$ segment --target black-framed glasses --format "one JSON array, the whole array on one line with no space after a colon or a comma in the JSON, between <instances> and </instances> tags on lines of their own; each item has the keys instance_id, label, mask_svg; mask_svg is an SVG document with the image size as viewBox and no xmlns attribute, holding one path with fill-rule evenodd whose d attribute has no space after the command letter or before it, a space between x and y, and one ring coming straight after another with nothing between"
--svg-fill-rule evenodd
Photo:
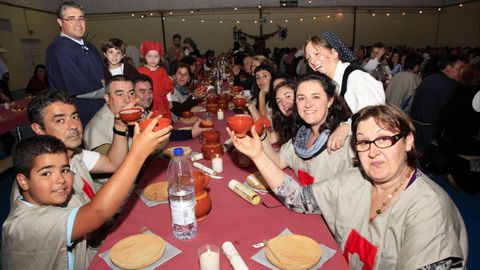
<instances>
[{"instance_id":1,"label":"black-framed glasses","mask_svg":"<svg viewBox=\"0 0 480 270\"><path fill-rule=\"evenodd\" d=\"M66 21L68 23L80 22L82 23L86 21L87 20L85 16L75 17L73 16L72 16L65 18L61 18L61 20Z\"/></svg>"},{"instance_id":2,"label":"black-framed glasses","mask_svg":"<svg viewBox=\"0 0 480 270\"><path fill-rule=\"evenodd\" d=\"M357 152L364 152L369 150L371 146L372 142L377 147L383 149L388 148L396 144L400 139L404 137L407 133L401 133L391 136L382 136L375 139L371 141L367 140L360 140L356 141L354 145Z\"/></svg>"}]
</instances>

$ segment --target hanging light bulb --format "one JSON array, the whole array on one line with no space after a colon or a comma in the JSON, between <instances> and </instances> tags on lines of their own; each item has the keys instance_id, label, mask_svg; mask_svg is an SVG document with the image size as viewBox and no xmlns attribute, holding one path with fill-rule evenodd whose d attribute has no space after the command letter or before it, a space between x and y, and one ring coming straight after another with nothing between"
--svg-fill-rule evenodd
<instances>
[{"instance_id":1,"label":"hanging light bulb","mask_svg":"<svg viewBox=\"0 0 480 270\"><path fill-rule=\"evenodd\" d=\"M182 22L185 22L185 19L183 17Z\"/></svg>"},{"instance_id":2,"label":"hanging light bulb","mask_svg":"<svg viewBox=\"0 0 480 270\"><path fill-rule=\"evenodd\" d=\"M300 18L300 21L303 22L303 18Z\"/></svg>"},{"instance_id":3,"label":"hanging light bulb","mask_svg":"<svg viewBox=\"0 0 480 270\"><path fill-rule=\"evenodd\" d=\"M152 12L151 11L150 16L153 16L155 14Z\"/></svg>"},{"instance_id":4,"label":"hanging light bulb","mask_svg":"<svg viewBox=\"0 0 480 270\"><path fill-rule=\"evenodd\" d=\"M313 17L313 20L316 20L316 17Z\"/></svg>"},{"instance_id":5,"label":"hanging light bulb","mask_svg":"<svg viewBox=\"0 0 480 270\"><path fill-rule=\"evenodd\" d=\"M461 7L463 7L463 4L461 3L458 5Z\"/></svg>"},{"instance_id":6,"label":"hanging light bulb","mask_svg":"<svg viewBox=\"0 0 480 270\"><path fill-rule=\"evenodd\" d=\"M288 23L288 19L285 19L285 22Z\"/></svg>"},{"instance_id":7,"label":"hanging light bulb","mask_svg":"<svg viewBox=\"0 0 480 270\"><path fill-rule=\"evenodd\" d=\"M223 24L223 22L224 21L220 20L220 23Z\"/></svg>"},{"instance_id":8,"label":"hanging light bulb","mask_svg":"<svg viewBox=\"0 0 480 270\"><path fill-rule=\"evenodd\" d=\"M386 16L390 16L390 13L386 13Z\"/></svg>"},{"instance_id":9,"label":"hanging light bulb","mask_svg":"<svg viewBox=\"0 0 480 270\"><path fill-rule=\"evenodd\" d=\"M202 18L201 22L204 23L205 22Z\"/></svg>"},{"instance_id":10,"label":"hanging light bulb","mask_svg":"<svg viewBox=\"0 0 480 270\"><path fill-rule=\"evenodd\" d=\"M195 12L192 10L189 12L192 14Z\"/></svg>"},{"instance_id":11,"label":"hanging light bulb","mask_svg":"<svg viewBox=\"0 0 480 270\"><path fill-rule=\"evenodd\" d=\"M172 15L174 13L171 11L170 10L169 15Z\"/></svg>"},{"instance_id":12,"label":"hanging light bulb","mask_svg":"<svg viewBox=\"0 0 480 270\"><path fill-rule=\"evenodd\" d=\"M402 11L402 15L405 15L407 13L403 12Z\"/></svg>"},{"instance_id":13,"label":"hanging light bulb","mask_svg":"<svg viewBox=\"0 0 480 270\"><path fill-rule=\"evenodd\" d=\"M131 13L131 16L134 17L135 15L135 13Z\"/></svg>"},{"instance_id":14,"label":"hanging light bulb","mask_svg":"<svg viewBox=\"0 0 480 270\"><path fill-rule=\"evenodd\" d=\"M419 14L422 14L424 12L421 10L420 9Z\"/></svg>"}]
</instances>

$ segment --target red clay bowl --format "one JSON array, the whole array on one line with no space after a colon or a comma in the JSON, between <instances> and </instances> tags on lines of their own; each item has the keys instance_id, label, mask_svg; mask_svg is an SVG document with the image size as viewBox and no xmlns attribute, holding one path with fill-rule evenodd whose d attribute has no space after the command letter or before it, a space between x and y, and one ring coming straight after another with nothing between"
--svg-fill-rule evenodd
<instances>
[{"instance_id":1,"label":"red clay bowl","mask_svg":"<svg viewBox=\"0 0 480 270\"><path fill-rule=\"evenodd\" d=\"M153 131L158 131L162 129L171 125L171 120L167 118L159 118L157 123L154 128ZM140 130L143 131L148 125L152 120L152 118L147 118L149 119L142 120L139 124Z\"/></svg>"},{"instance_id":2,"label":"red clay bowl","mask_svg":"<svg viewBox=\"0 0 480 270\"><path fill-rule=\"evenodd\" d=\"M200 127L203 128L213 128L214 126L214 125L213 121L205 119L202 119L200 123Z\"/></svg>"},{"instance_id":3,"label":"red clay bowl","mask_svg":"<svg viewBox=\"0 0 480 270\"><path fill-rule=\"evenodd\" d=\"M246 136L246 134L251 128L253 124L253 120L251 117L244 115L235 115L237 116L232 116L227 118L227 124L230 129L236 133L237 137L242 138Z\"/></svg>"},{"instance_id":4,"label":"red clay bowl","mask_svg":"<svg viewBox=\"0 0 480 270\"><path fill-rule=\"evenodd\" d=\"M238 108L242 108L246 105L247 101L247 99L243 97L234 97L232 101L234 105Z\"/></svg>"},{"instance_id":5,"label":"red clay bowl","mask_svg":"<svg viewBox=\"0 0 480 270\"><path fill-rule=\"evenodd\" d=\"M142 114L142 110L140 108L136 107L131 107L133 108L124 109L119 112L119 115L122 121L127 122L132 122L136 121L140 118Z\"/></svg>"},{"instance_id":6,"label":"red clay bowl","mask_svg":"<svg viewBox=\"0 0 480 270\"><path fill-rule=\"evenodd\" d=\"M206 97L207 104L211 104L215 103L215 104L217 103L217 99L218 99L217 95L212 94L207 96Z\"/></svg>"},{"instance_id":7,"label":"red clay bowl","mask_svg":"<svg viewBox=\"0 0 480 270\"><path fill-rule=\"evenodd\" d=\"M243 86L232 86L230 91L234 94L239 94L242 90L243 92Z\"/></svg>"},{"instance_id":8,"label":"red clay bowl","mask_svg":"<svg viewBox=\"0 0 480 270\"><path fill-rule=\"evenodd\" d=\"M206 107L206 111L213 114L217 113L218 109L219 109L219 105L216 103L207 103Z\"/></svg>"},{"instance_id":9,"label":"red clay bowl","mask_svg":"<svg viewBox=\"0 0 480 270\"><path fill-rule=\"evenodd\" d=\"M213 130L206 130L201 132L201 136L204 141L209 142L218 142L220 138L220 132L212 129Z\"/></svg>"},{"instance_id":10,"label":"red clay bowl","mask_svg":"<svg viewBox=\"0 0 480 270\"><path fill-rule=\"evenodd\" d=\"M188 119L192 117L193 116L193 112L191 111L183 111L181 114L182 117Z\"/></svg>"}]
</instances>

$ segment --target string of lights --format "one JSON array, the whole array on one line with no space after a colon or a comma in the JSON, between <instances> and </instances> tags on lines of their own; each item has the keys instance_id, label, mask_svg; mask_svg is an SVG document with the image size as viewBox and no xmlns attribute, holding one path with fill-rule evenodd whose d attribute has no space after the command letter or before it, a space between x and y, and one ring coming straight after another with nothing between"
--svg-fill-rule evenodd
<instances>
[{"instance_id":1,"label":"string of lights","mask_svg":"<svg viewBox=\"0 0 480 270\"><path fill-rule=\"evenodd\" d=\"M262 9L263 15L263 19L255 18L241 18L243 19L232 18L232 9L196 10L156 11L151 11L108 14L98 14L89 16L89 20L118 19L123 19L128 18L133 19L156 18L160 17L165 20L184 22L217 23L229 23L242 24L251 23L255 24L262 23L277 23L300 22L316 20L340 18L345 15L356 13L357 15L362 14L366 14L373 17L384 16L401 16L412 15L435 14L442 13L452 6L444 7L432 7L424 8L412 7L408 8L404 7L357 7L355 10L353 7L337 9L327 8L308 8L303 7L286 9L277 7L264 7L260 4L255 8L243 8L233 7L234 14L242 14L246 15L257 16L258 9ZM282 13L282 18L265 19L265 17L275 16ZM291 16L284 14L294 12L297 15ZM457 5L457 7L464 7L463 2Z\"/></svg>"}]
</instances>

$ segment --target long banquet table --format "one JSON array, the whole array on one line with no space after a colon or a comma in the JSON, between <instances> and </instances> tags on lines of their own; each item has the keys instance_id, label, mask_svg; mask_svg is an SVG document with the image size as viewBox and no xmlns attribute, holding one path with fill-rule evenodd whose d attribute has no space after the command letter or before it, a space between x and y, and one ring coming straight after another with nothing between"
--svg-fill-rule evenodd
<instances>
[{"instance_id":1,"label":"long banquet table","mask_svg":"<svg viewBox=\"0 0 480 270\"><path fill-rule=\"evenodd\" d=\"M262 195L262 200L270 201L269 207L275 204L279 207L269 208L262 204L253 206L228 189L227 184L232 178L243 182L249 174L256 171L253 163L247 169L237 166L237 152L224 153L223 160L224 171L219 174L223 179L210 179L209 192L212 202L212 210L205 219L198 222L198 233L194 239L186 241L176 240L172 234L170 211L168 204L162 204L150 208L134 193L123 210L115 228L108 236L103 243L88 269L109 269L109 267L99 255L109 249L118 241L128 236L139 233L147 229L158 235L183 252L161 265L156 269L199 269L197 249L207 243L214 244L221 248L222 242L231 241L250 269L268 269L250 258L260 250L252 247L252 245L274 237L287 228L294 233L300 234L313 238L318 242L336 250L335 255L323 265L321 269L348 269L347 264L324 221L320 215L310 215L295 213L282 206L269 194ZM137 187L141 188L158 181L166 181L168 161L156 157L148 166ZM200 143L197 138L189 141L177 142L170 142L169 146L190 146L195 152L200 152ZM215 129L220 131L222 143L229 138L225 130L226 120L215 120ZM220 259L220 269L232 269L226 257L221 254ZM201 163L211 167L211 162L202 159ZM226 113L225 117L232 115L231 111ZM196 113L196 115L202 117L204 113ZM177 129L182 124L176 124Z\"/></svg>"},{"instance_id":2,"label":"long banquet table","mask_svg":"<svg viewBox=\"0 0 480 270\"><path fill-rule=\"evenodd\" d=\"M0 134L2 134L12 130L28 122L28 117L26 109L31 100L28 96L23 98L15 101L15 105L21 106L24 109L20 111L13 111L12 108L13 104L8 110L3 107L2 103L0 109Z\"/></svg>"}]
</instances>

